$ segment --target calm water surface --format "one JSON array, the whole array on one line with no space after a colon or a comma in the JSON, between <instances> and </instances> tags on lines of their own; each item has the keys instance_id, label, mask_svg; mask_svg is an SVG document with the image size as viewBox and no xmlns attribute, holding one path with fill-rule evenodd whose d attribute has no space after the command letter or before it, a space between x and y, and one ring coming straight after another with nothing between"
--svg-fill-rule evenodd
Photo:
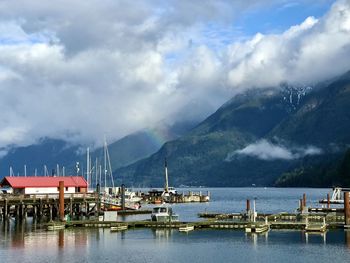
<instances>
[{"instance_id":1,"label":"calm water surface","mask_svg":"<svg viewBox=\"0 0 350 263\"><path fill-rule=\"evenodd\" d=\"M58 231L45 231L28 221L18 225L13 221L8 224L2 224L0 232L0 262L147 262L282 262L350 262L350 233L342 230L330 231L323 235L316 234L308 235L301 231L280 231L274 230L264 235L248 235L241 231L225 230L200 230L191 232L187 234L181 233L176 230L162 230L140 229L131 230L121 233L112 233L107 229L70 229ZM244 210L246 198L257 198L257 210L261 212L269 212L294 211L303 193L307 193L308 203L318 207L318 200L325 197L328 189L229 188L219 189L210 189L212 201L206 204L184 204L172 205L175 212L179 214L181 220L191 221L198 220L197 213L206 211L211 212L240 212ZM126 220L149 218L149 215L122 218ZM204 192L208 189L197 189Z\"/></svg>"}]
</instances>

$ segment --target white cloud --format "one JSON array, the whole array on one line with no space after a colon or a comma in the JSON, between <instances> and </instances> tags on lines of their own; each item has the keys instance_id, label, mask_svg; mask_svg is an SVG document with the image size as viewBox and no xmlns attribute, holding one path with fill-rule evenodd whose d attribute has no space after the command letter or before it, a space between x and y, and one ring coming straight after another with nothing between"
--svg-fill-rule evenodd
<instances>
[{"instance_id":1,"label":"white cloud","mask_svg":"<svg viewBox=\"0 0 350 263\"><path fill-rule=\"evenodd\" d=\"M264 139L258 141L255 143L249 145L242 149L235 151L227 155L226 161L232 161L235 157L240 156L248 156L267 161L276 160L292 160L302 158L306 156L317 155L322 154L322 150L314 146L298 147L292 147L288 148L283 145L277 145L270 142Z\"/></svg>"},{"instance_id":2,"label":"white cloud","mask_svg":"<svg viewBox=\"0 0 350 263\"><path fill-rule=\"evenodd\" d=\"M252 1L220 1L216 0L198 1L140 1L136 4L132 1L82 1L57 0L48 2L36 0L30 1L23 0L0 2L0 70L0 149L13 145L28 145L43 137L54 137L82 143L100 142L104 134L112 140L165 119L197 118L206 116L240 90L250 86L278 85L280 81L314 81L338 74L350 67L347 58L349 54L349 1L339 1L325 17L319 19L311 18L279 35L268 35L258 34L249 41L226 43L233 35L223 29L225 41L218 45L214 40L223 36L215 34L215 28L221 25L230 31L232 22L238 16L248 10L256 9L260 6L277 4L278 0ZM207 28L211 21L214 26Z\"/></svg>"},{"instance_id":3,"label":"white cloud","mask_svg":"<svg viewBox=\"0 0 350 263\"><path fill-rule=\"evenodd\" d=\"M325 16L320 19L309 17L302 23L294 26L281 34L264 35L259 33L253 39L243 42L235 43L230 46L228 50L228 64L231 66L228 74L228 81L232 86L244 88L253 86L257 87L276 86L283 82L300 83L308 84L325 80L345 72L350 69L350 60L348 59L350 52L350 2L346 0L339 0L334 4L329 12Z\"/></svg>"}]
</instances>

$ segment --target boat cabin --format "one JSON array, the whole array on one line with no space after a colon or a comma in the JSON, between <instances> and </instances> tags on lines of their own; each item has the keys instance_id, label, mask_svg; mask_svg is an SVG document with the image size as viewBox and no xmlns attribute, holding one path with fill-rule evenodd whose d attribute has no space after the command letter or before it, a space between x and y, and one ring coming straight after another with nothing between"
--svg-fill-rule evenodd
<instances>
[{"instance_id":1,"label":"boat cabin","mask_svg":"<svg viewBox=\"0 0 350 263\"><path fill-rule=\"evenodd\" d=\"M174 214L171 207L163 206L159 206L161 207L154 207L152 211L151 217L152 221L163 222L172 222L179 221L179 219L178 215Z\"/></svg>"}]
</instances>

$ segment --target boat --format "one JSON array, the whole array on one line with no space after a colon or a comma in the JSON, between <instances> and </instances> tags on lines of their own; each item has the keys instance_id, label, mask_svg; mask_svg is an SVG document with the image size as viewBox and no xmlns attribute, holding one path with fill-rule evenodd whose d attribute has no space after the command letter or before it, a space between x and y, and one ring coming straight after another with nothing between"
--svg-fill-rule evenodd
<instances>
[{"instance_id":1,"label":"boat","mask_svg":"<svg viewBox=\"0 0 350 263\"><path fill-rule=\"evenodd\" d=\"M116 226L112 226L110 229L111 232L116 231L124 231L128 229L128 225L120 225Z\"/></svg>"},{"instance_id":2,"label":"boat","mask_svg":"<svg viewBox=\"0 0 350 263\"><path fill-rule=\"evenodd\" d=\"M181 232L186 232L193 231L194 229L194 225L186 225L188 224L181 226L179 228L180 233Z\"/></svg>"},{"instance_id":3,"label":"boat","mask_svg":"<svg viewBox=\"0 0 350 263\"><path fill-rule=\"evenodd\" d=\"M245 232L248 233L262 233L267 231L271 228L270 227L268 224L253 224L245 228Z\"/></svg>"},{"instance_id":4,"label":"boat","mask_svg":"<svg viewBox=\"0 0 350 263\"><path fill-rule=\"evenodd\" d=\"M165 159L164 167L165 169L165 181L164 190L162 194L162 196L164 199L169 199L172 195L176 195L177 193L176 189L174 187L170 187L169 184L168 179L168 175L167 160ZM168 201L170 200L166 200Z\"/></svg>"},{"instance_id":5,"label":"boat","mask_svg":"<svg viewBox=\"0 0 350 263\"><path fill-rule=\"evenodd\" d=\"M343 193L346 192L350 191L350 188L334 187L332 190L331 196L330 194L328 194L326 199L323 199L319 201L319 203L324 204L336 204L340 205L344 204Z\"/></svg>"},{"instance_id":6,"label":"boat","mask_svg":"<svg viewBox=\"0 0 350 263\"><path fill-rule=\"evenodd\" d=\"M305 230L306 232L317 233L325 232L327 230L327 226L324 224L308 224L307 226L306 224Z\"/></svg>"},{"instance_id":7,"label":"boat","mask_svg":"<svg viewBox=\"0 0 350 263\"><path fill-rule=\"evenodd\" d=\"M53 225L48 225L47 228L47 230L51 231L65 229L65 224L51 224Z\"/></svg>"},{"instance_id":8,"label":"boat","mask_svg":"<svg viewBox=\"0 0 350 263\"><path fill-rule=\"evenodd\" d=\"M159 222L178 222L179 220L179 219L178 215L174 214L171 207L163 206L159 206L161 207L154 207L152 211L151 218L152 221Z\"/></svg>"},{"instance_id":9,"label":"boat","mask_svg":"<svg viewBox=\"0 0 350 263\"><path fill-rule=\"evenodd\" d=\"M326 219L327 218L323 217L323 222L309 222L308 216L306 219L305 226L305 230L306 232L317 233L321 233L326 231L327 229Z\"/></svg>"},{"instance_id":10,"label":"boat","mask_svg":"<svg viewBox=\"0 0 350 263\"><path fill-rule=\"evenodd\" d=\"M130 202L137 203L142 201L142 198L138 196L137 196L135 192L127 188L126 187L124 194L125 200L126 202Z\"/></svg>"}]
</instances>

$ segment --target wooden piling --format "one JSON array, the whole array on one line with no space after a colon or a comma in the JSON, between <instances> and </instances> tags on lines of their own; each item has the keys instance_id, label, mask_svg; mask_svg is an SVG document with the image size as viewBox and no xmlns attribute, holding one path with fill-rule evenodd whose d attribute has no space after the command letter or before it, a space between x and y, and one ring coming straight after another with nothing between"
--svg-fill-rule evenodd
<instances>
[{"instance_id":1,"label":"wooden piling","mask_svg":"<svg viewBox=\"0 0 350 263\"><path fill-rule=\"evenodd\" d=\"M24 219L24 208L23 201L20 205L20 210L19 219L22 220Z\"/></svg>"},{"instance_id":2,"label":"wooden piling","mask_svg":"<svg viewBox=\"0 0 350 263\"><path fill-rule=\"evenodd\" d=\"M73 217L73 199L71 196L70 201L70 206L69 211L71 220Z\"/></svg>"},{"instance_id":3,"label":"wooden piling","mask_svg":"<svg viewBox=\"0 0 350 263\"><path fill-rule=\"evenodd\" d=\"M4 213L3 218L4 216L4 222L8 217L8 201L5 197L4 202Z\"/></svg>"},{"instance_id":4,"label":"wooden piling","mask_svg":"<svg viewBox=\"0 0 350 263\"><path fill-rule=\"evenodd\" d=\"M39 219L41 219L43 215L43 202L42 198L39 198L39 210L38 215Z\"/></svg>"},{"instance_id":5,"label":"wooden piling","mask_svg":"<svg viewBox=\"0 0 350 263\"><path fill-rule=\"evenodd\" d=\"M49 221L52 221L53 219L53 209L52 205L49 205Z\"/></svg>"},{"instance_id":6,"label":"wooden piling","mask_svg":"<svg viewBox=\"0 0 350 263\"><path fill-rule=\"evenodd\" d=\"M26 204L24 207L24 210L23 219L26 220L28 215L28 208Z\"/></svg>"},{"instance_id":7,"label":"wooden piling","mask_svg":"<svg viewBox=\"0 0 350 263\"><path fill-rule=\"evenodd\" d=\"M345 226L350 227L350 211L349 196L349 192L344 192L344 208L345 222Z\"/></svg>"},{"instance_id":8,"label":"wooden piling","mask_svg":"<svg viewBox=\"0 0 350 263\"><path fill-rule=\"evenodd\" d=\"M125 186L123 183L121 186L121 197L122 209L124 212L125 208Z\"/></svg>"},{"instance_id":9,"label":"wooden piling","mask_svg":"<svg viewBox=\"0 0 350 263\"><path fill-rule=\"evenodd\" d=\"M250 201L248 198L246 201L246 211L249 212L250 210Z\"/></svg>"},{"instance_id":10,"label":"wooden piling","mask_svg":"<svg viewBox=\"0 0 350 263\"><path fill-rule=\"evenodd\" d=\"M328 192L327 197L327 208L330 208L330 195Z\"/></svg>"},{"instance_id":11,"label":"wooden piling","mask_svg":"<svg viewBox=\"0 0 350 263\"><path fill-rule=\"evenodd\" d=\"M300 209L300 213L302 213L304 209L304 205L302 204L304 204L303 199L300 199L299 202Z\"/></svg>"},{"instance_id":12,"label":"wooden piling","mask_svg":"<svg viewBox=\"0 0 350 263\"><path fill-rule=\"evenodd\" d=\"M59 181L59 219L62 221L64 221L64 181Z\"/></svg>"},{"instance_id":13,"label":"wooden piling","mask_svg":"<svg viewBox=\"0 0 350 263\"><path fill-rule=\"evenodd\" d=\"M303 207L306 207L306 195L304 192L303 197Z\"/></svg>"},{"instance_id":14,"label":"wooden piling","mask_svg":"<svg viewBox=\"0 0 350 263\"><path fill-rule=\"evenodd\" d=\"M33 219L37 219L37 205L34 205L33 208Z\"/></svg>"},{"instance_id":15,"label":"wooden piling","mask_svg":"<svg viewBox=\"0 0 350 263\"><path fill-rule=\"evenodd\" d=\"M15 215L16 219L19 219L19 214L20 208L19 210L19 205L17 205L15 206L16 216Z\"/></svg>"}]
</instances>

